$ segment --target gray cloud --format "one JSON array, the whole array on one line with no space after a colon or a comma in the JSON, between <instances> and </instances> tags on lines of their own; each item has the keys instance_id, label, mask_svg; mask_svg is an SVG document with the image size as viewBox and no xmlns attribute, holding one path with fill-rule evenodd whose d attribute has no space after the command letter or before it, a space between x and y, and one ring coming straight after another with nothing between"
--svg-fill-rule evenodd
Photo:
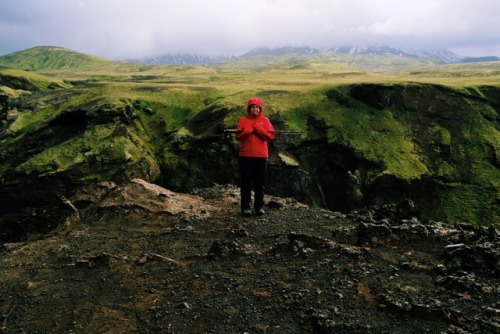
<instances>
[{"instance_id":1,"label":"gray cloud","mask_svg":"<svg viewBox=\"0 0 500 334\"><path fill-rule=\"evenodd\" d=\"M43 0L0 0L0 55L40 45L62 46L78 51L114 59L126 59L182 52L212 54L239 54L260 46L306 45L321 48L343 45L358 45L362 46L386 44L391 46L418 49L422 48L447 49L469 56L500 55L500 0L421 0L417 1L393 0L264 0L257 1L227 0L204 1L200 0Z\"/></svg>"}]
</instances>

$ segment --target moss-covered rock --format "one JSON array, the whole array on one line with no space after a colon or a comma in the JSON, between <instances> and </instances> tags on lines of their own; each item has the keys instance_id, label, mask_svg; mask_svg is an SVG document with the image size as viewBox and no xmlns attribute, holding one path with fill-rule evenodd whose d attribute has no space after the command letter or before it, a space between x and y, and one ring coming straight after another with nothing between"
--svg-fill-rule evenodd
<instances>
[{"instance_id":1,"label":"moss-covered rock","mask_svg":"<svg viewBox=\"0 0 500 334\"><path fill-rule=\"evenodd\" d=\"M51 112L40 110L36 112L47 115L47 118L32 117L33 110L20 111L21 116L6 129L9 135L0 141L0 157L1 165L0 172L2 192L0 198L4 203L12 203L11 207L4 206L2 211L34 201L52 203L60 197L85 184L109 180L122 181L137 177L155 182L160 176L160 170L148 137L137 118L126 108L109 106L104 107L99 101L87 104L85 108L76 106L61 110L53 105L47 106ZM62 187L38 187L49 183L57 184L64 183ZM24 122L22 127L17 126L18 122ZM40 193L40 196L33 196L33 193Z\"/></svg>"},{"instance_id":2,"label":"moss-covered rock","mask_svg":"<svg viewBox=\"0 0 500 334\"><path fill-rule=\"evenodd\" d=\"M318 166L316 174L329 173L324 182L332 184L343 193L351 191L344 182L331 179L331 170L339 169L342 173L361 170L363 198L372 202L395 201L404 196L419 202L423 217L451 222L466 220L481 224L499 224L499 205L500 174L496 161L500 143L497 111L498 101L486 98L483 89L491 96L497 97L492 87L477 87L472 94L441 86L418 84L396 85L384 85L366 84L334 89L326 92L329 103L325 103L324 110L313 113L326 127L326 136L328 143L323 150L327 157L331 151L332 157L326 165L318 161L312 166ZM350 157L358 159L348 166L340 159L332 158L339 151L349 152ZM370 163L368 167L358 168L363 160Z\"/></svg>"}]
</instances>

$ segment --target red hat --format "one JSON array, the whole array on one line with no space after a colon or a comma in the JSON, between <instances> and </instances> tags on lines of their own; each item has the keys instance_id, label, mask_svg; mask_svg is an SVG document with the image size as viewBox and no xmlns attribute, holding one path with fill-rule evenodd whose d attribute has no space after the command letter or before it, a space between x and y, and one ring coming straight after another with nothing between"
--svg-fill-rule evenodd
<instances>
[{"instance_id":1,"label":"red hat","mask_svg":"<svg viewBox=\"0 0 500 334\"><path fill-rule=\"evenodd\" d=\"M263 112L263 110L262 101L258 98L254 97L254 98L249 99L247 107L247 112L249 112L252 105L256 105L260 107L260 111Z\"/></svg>"}]
</instances>

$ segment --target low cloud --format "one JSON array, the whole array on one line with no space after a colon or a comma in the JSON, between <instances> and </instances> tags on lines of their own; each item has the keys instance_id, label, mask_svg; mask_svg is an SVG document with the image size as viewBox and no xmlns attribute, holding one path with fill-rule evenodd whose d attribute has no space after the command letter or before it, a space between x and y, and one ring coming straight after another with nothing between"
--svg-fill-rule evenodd
<instances>
[{"instance_id":1,"label":"low cloud","mask_svg":"<svg viewBox=\"0 0 500 334\"><path fill-rule=\"evenodd\" d=\"M0 44L0 55L40 45L54 45L113 59L127 59L145 57L169 53L239 54L256 47L267 46L271 47L289 45L325 48L342 45L357 45L361 46L386 44L396 47L417 49L421 48L448 49L472 56L487 55L500 55L500 39L497 26L500 21L500 2L496 0L477 0L473 1L455 0L423 0L416 2L393 0L347 0L343 1L315 0L267 0L259 1L219 0L205 1L187 0L179 1L149 0L74 0L19 0L15 1L4 1L0 15L0 29L2 33Z\"/></svg>"}]
</instances>

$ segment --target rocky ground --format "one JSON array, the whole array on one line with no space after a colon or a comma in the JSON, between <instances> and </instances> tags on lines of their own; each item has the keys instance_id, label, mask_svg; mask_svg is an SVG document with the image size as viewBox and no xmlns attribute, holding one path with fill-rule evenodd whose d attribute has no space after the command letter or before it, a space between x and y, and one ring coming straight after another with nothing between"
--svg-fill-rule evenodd
<instances>
[{"instance_id":1,"label":"rocky ground","mask_svg":"<svg viewBox=\"0 0 500 334\"><path fill-rule=\"evenodd\" d=\"M65 208L56 212L40 209L31 211L32 216L62 215L65 222L47 234L28 234L23 242L0 244L0 333L500 333L500 234L494 227L475 228L466 224L449 225L437 222L422 222L415 218L417 209L408 201L395 205L366 208L348 215L309 207L290 199L266 197L266 215L243 218L239 216L239 191L237 187L217 185L188 194L178 194L137 179L123 185L105 183L93 188L82 189L71 198L60 198Z\"/></svg>"}]
</instances>

